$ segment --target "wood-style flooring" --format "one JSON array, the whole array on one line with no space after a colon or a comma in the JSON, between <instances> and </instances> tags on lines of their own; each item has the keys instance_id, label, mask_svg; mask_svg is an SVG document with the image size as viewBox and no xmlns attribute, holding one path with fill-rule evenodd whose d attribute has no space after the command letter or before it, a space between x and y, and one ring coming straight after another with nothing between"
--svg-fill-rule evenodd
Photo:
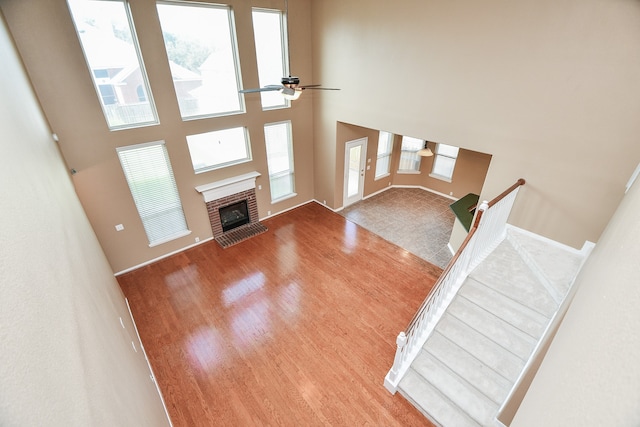
<instances>
[{"instance_id":1,"label":"wood-style flooring","mask_svg":"<svg viewBox=\"0 0 640 427\"><path fill-rule=\"evenodd\" d=\"M415 426L432 425L399 394L390 395L383 386L383 380L394 359L396 335L405 327L441 272L437 267L315 203L311 203L262 222L269 228L267 232L226 249L211 241L117 278L130 304L138 329L174 426L243 426L266 425L301 426Z\"/></svg>"}]
</instances>

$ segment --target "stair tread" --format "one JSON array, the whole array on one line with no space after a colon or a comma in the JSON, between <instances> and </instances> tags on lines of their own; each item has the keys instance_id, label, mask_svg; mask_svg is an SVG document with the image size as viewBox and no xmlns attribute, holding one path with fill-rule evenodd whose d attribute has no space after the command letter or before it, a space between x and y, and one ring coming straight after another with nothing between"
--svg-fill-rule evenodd
<instances>
[{"instance_id":1,"label":"stair tread","mask_svg":"<svg viewBox=\"0 0 640 427\"><path fill-rule=\"evenodd\" d=\"M555 311L558 305L543 285L508 240L503 240L486 259L471 272L470 277L530 308L550 318Z\"/></svg>"},{"instance_id":2,"label":"stair tread","mask_svg":"<svg viewBox=\"0 0 640 427\"><path fill-rule=\"evenodd\" d=\"M445 365L427 352L421 351L414 361L412 368L424 378L442 394L481 425L487 425L495 418L499 405L453 372Z\"/></svg>"},{"instance_id":3,"label":"stair tread","mask_svg":"<svg viewBox=\"0 0 640 427\"><path fill-rule=\"evenodd\" d=\"M510 381L515 381L519 375L525 363L524 361L515 355L454 317L445 313L436 327L437 331L498 373Z\"/></svg>"},{"instance_id":4,"label":"stair tread","mask_svg":"<svg viewBox=\"0 0 640 427\"><path fill-rule=\"evenodd\" d=\"M446 398L432 385L413 369L409 369L400 383L399 388L400 393L411 402L428 418L434 421L444 427L478 427L481 425L458 408L455 404Z\"/></svg>"},{"instance_id":5,"label":"stair tread","mask_svg":"<svg viewBox=\"0 0 640 427\"><path fill-rule=\"evenodd\" d=\"M565 296L574 278L578 272L582 264L583 256L572 249L566 248L555 242L551 243L544 239L516 229L510 228L507 235L510 240L515 243L514 246L519 248L526 253L525 257L534 262L540 272L548 281L560 296Z\"/></svg>"},{"instance_id":6,"label":"stair tread","mask_svg":"<svg viewBox=\"0 0 640 427\"><path fill-rule=\"evenodd\" d=\"M448 313L454 316L482 334L524 360L528 358L536 344L536 340L505 321L480 307L462 296L458 295L454 299L448 309Z\"/></svg>"},{"instance_id":7,"label":"stair tread","mask_svg":"<svg viewBox=\"0 0 640 427\"><path fill-rule=\"evenodd\" d=\"M429 339L428 343L422 348L430 354L448 367L453 372L460 377L465 379L468 383L477 389L497 404L501 404L511 388L512 383L496 372L491 368L457 345L439 333L435 332Z\"/></svg>"},{"instance_id":8,"label":"stair tread","mask_svg":"<svg viewBox=\"0 0 640 427\"><path fill-rule=\"evenodd\" d=\"M469 277L460 289L459 294L472 301L486 310L501 318L522 331L535 338L539 338L543 333L549 321L547 317L504 295Z\"/></svg>"}]
</instances>

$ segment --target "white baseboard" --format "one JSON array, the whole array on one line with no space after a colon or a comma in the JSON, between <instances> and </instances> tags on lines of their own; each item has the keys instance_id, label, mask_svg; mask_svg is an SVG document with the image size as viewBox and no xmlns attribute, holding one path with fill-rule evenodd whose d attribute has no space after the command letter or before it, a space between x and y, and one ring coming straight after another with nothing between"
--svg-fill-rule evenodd
<instances>
[{"instance_id":1,"label":"white baseboard","mask_svg":"<svg viewBox=\"0 0 640 427\"><path fill-rule=\"evenodd\" d=\"M150 260L115 273L114 276L118 276L132 271L142 267L153 263L181 252L210 241L213 240L213 237L209 237L198 242L179 249Z\"/></svg>"},{"instance_id":2,"label":"white baseboard","mask_svg":"<svg viewBox=\"0 0 640 427\"><path fill-rule=\"evenodd\" d=\"M148 366L150 372L153 378L153 381L164 409L170 427L173 427L173 425L170 417L161 391L158 385L156 377L151 365L147 356L146 351L141 341L137 326L134 318L127 298L125 298L125 302L130 315L131 320L133 324L135 332L138 339L139 345L142 351Z\"/></svg>"}]
</instances>

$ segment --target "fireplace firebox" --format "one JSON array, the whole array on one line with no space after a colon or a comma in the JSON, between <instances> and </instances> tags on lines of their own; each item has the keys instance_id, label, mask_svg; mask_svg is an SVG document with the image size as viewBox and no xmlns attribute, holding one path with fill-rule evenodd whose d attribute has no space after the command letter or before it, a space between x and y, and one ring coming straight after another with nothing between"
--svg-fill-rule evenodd
<instances>
[{"instance_id":1,"label":"fireplace firebox","mask_svg":"<svg viewBox=\"0 0 640 427\"><path fill-rule=\"evenodd\" d=\"M219 208L219 213L223 231L223 233L249 223L250 223L250 219L247 202L245 199L236 203Z\"/></svg>"}]
</instances>

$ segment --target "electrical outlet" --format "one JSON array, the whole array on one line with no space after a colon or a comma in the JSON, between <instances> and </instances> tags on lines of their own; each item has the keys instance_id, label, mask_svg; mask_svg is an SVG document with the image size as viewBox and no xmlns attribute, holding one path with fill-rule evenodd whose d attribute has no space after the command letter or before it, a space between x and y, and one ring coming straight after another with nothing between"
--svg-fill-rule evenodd
<instances>
[{"instance_id":1,"label":"electrical outlet","mask_svg":"<svg viewBox=\"0 0 640 427\"><path fill-rule=\"evenodd\" d=\"M454 193L452 192L450 192L450 196L453 196Z\"/></svg>"},{"instance_id":2,"label":"electrical outlet","mask_svg":"<svg viewBox=\"0 0 640 427\"><path fill-rule=\"evenodd\" d=\"M262 189L262 185L258 185L258 190L261 190Z\"/></svg>"},{"instance_id":3,"label":"electrical outlet","mask_svg":"<svg viewBox=\"0 0 640 427\"><path fill-rule=\"evenodd\" d=\"M200 242L200 241L199 237L195 237L195 241L196 243Z\"/></svg>"},{"instance_id":4,"label":"electrical outlet","mask_svg":"<svg viewBox=\"0 0 640 427\"><path fill-rule=\"evenodd\" d=\"M271 215L271 212L270 209L267 213L268 216Z\"/></svg>"},{"instance_id":5,"label":"electrical outlet","mask_svg":"<svg viewBox=\"0 0 640 427\"><path fill-rule=\"evenodd\" d=\"M325 199L324 201L323 199L323 204L326 205L327 204Z\"/></svg>"},{"instance_id":6,"label":"electrical outlet","mask_svg":"<svg viewBox=\"0 0 640 427\"><path fill-rule=\"evenodd\" d=\"M116 231L123 231L124 229L124 228L123 224L117 224L115 227Z\"/></svg>"}]
</instances>

